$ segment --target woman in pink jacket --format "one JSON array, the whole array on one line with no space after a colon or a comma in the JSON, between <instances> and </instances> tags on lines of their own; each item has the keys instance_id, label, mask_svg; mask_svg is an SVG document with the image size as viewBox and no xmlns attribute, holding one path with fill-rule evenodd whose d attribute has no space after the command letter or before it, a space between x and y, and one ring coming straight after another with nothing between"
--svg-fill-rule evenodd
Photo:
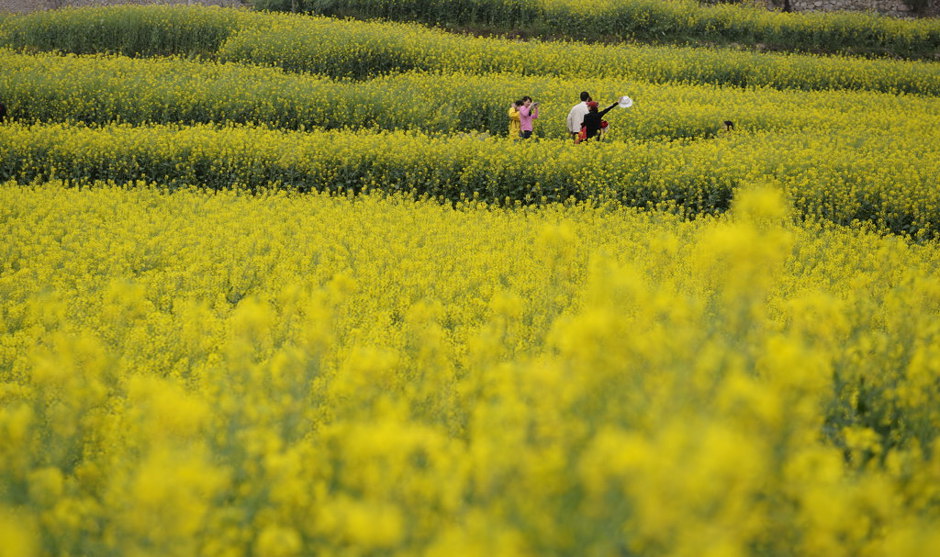
<instances>
[{"instance_id":1,"label":"woman in pink jacket","mask_svg":"<svg viewBox=\"0 0 940 557\"><path fill-rule=\"evenodd\" d=\"M522 139L527 139L531 137L533 132L533 120L538 118L539 114L539 103L533 103L532 98L528 96L522 98L523 104L518 108L520 123L520 134Z\"/></svg>"}]
</instances>

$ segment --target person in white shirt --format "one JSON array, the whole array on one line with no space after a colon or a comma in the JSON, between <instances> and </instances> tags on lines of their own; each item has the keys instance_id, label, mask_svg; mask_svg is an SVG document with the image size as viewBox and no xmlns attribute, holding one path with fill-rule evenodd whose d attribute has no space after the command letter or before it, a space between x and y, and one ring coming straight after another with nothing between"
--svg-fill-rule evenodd
<instances>
[{"instance_id":1,"label":"person in white shirt","mask_svg":"<svg viewBox=\"0 0 940 557\"><path fill-rule=\"evenodd\" d=\"M584 117L589 111L587 103L592 100L588 92L581 92L580 96L581 102L572 107L567 117L567 128L573 140L577 143Z\"/></svg>"}]
</instances>

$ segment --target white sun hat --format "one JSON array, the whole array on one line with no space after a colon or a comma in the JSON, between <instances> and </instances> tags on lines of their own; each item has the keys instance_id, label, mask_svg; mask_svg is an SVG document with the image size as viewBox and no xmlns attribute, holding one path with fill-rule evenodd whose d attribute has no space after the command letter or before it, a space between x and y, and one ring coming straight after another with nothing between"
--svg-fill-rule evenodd
<instances>
[{"instance_id":1,"label":"white sun hat","mask_svg":"<svg viewBox=\"0 0 940 557\"><path fill-rule=\"evenodd\" d=\"M626 96L623 96L619 98L618 103L620 108L628 108L632 106L633 105L633 101L630 97Z\"/></svg>"}]
</instances>

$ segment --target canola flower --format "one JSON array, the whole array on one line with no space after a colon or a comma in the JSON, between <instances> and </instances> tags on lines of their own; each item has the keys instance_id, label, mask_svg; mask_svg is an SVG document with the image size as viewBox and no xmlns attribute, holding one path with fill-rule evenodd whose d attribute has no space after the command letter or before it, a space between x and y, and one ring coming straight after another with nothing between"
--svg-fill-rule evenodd
<instances>
[{"instance_id":1,"label":"canola flower","mask_svg":"<svg viewBox=\"0 0 940 557\"><path fill-rule=\"evenodd\" d=\"M937 63L928 61L868 60L850 57L763 53L711 48L642 46L638 45L596 45L566 42L514 41L504 39L462 36L420 26L388 23L344 21L296 15L284 15L269 21L269 26L248 27L230 37L220 48L219 57L224 60L273 65L292 71L303 71L360 78L412 69L431 71L506 72L518 75L549 75L565 77L603 76L654 82L707 83L745 87L761 86L782 89L827 90L834 89L898 92L932 95L940 94L940 75Z\"/></svg>"},{"instance_id":2,"label":"canola flower","mask_svg":"<svg viewBox=\"0 0 940 557\"><path fill-rule=\"evenodd\" d=\"M889 132L912 140L939 123L940 101L934 97L854 91L779 91L765 88L743 89L697 84L658 84L620 79L523 77L501 74L398 74L362 81L334 80L317 76L290 74L271 68L170 59L133 59L117 56L86 56L26 55L0 50L0 61L7 69L0 77L0 93L13 119L29 121L204 123L253 123L292 129L317 128L359 128L412 129L440 133L469 132L505 133L507 100L528 94L542 100L542 114L536 130L538 137L568 138L564 120L579 91L588 88L598 99L615 99L627 92L637 100L633 108L611 114L612 130L608 138L704 138L717 136L724 120L732 119L740 130L806 130L822 135L840 135L847 129L863 143L871 133Z\"/></svg>"},{"instance_id":3,"label":"canola flower","mask_svg":"<svg viewBox=\"0 0 940 557\"><path fill-rule=\"evenodd\" d=\"M20 555L105 554L168 555L775 555L779 554L920 555L940 550L938 483L940 251L936 245L818 223L792 224L791 209L777 188L757 184L740 192L729 215L684 222L665 214L586 205L503 210L474 201L454 206L393 196L339 196L166 189L142 184L126 189L102 183L81 189L50 183L34 186L0 185L0 477L0 527L5 549Z\"/></svg>"},{"instance_id":4,"label":"canola flower","mask_svg":"<svg viewBox=\"0 0 940 557\"><path fill-rule=\"evenodd\" d=\"M256 8L297 10L333 16L420 22L437 26L471 26L495 33L521 32L528 36L568 40L693 44L727 44L778 51L858 54L863 56L935 60L940 38L937 24L928 18L908 20L863 13L780 13L733 4L702 6L698 2L638 0L338 0L328 3L305 0L256 0ZM16 18L7 24L7 43L88 53L102 49L128 54L159 53L210 53L229 33L270 17L239 10L181 6L119 6L36 14ZM82 32L82 27L95 29L93 37Z\"/></svg>"},{"instance_id":5,"label":"canola flower","mask_svg":"<svg viewBox=\"0 0 940 557\"><path fill-rule=\"evenodd\" d=\"M593 41L633 41L690 44L712 43L761 44L764 48L802 52L854 53L867 55L933 59L940 49L940 26L928 19L908 21L866 13L782 13L768 10L764 7L730 3L706 5L695 1L617 0L337 0L327 3L310 0L253 0L256 7L289 11L299 10L318 14L365 19L379 18L398 21L417 21L432 25L477 26L496 32L522 32L530 35Z\"/></svg>"},{"instance_id":6,"label":"canola flower","mask_svg":"<svg viewBox=\"0 0 940 557\"><path fill-rule=\"evenodd\" d=\"M193 183L212 189L243 187L255 190L270 187L299 191L402 192L454 201L474 199L505 204L543 204L570 200L612 201L624 205L670 211L687 218L727 211L733 193L745 184L772 178L789 195L800 219L817 218L843 224L866 221L880 229L925 239L935 237L940 226L940 209L936 195L940 173L937 145L928 140L935 131L928 120L905 134L869 129L865 138L848 133L821 135L813 131L786 133L732 134L708 141L676 142L638 141L575 145L568 141L509 142L505 139L463 135L436 137L410 132L335 131L291 132L244 126L146 126L112 125L96 128L60 124L23 126L15 123L0 127L0 179L15 179L22 183L62 178L79 187L97 179L126 184L153 180L173 189Z\"/></svg>"},{"instance_id":7,"label":"canola flower","mask_svg":"<svg viewBox=\"0 0 940 557\"><path fill-rule=\"evenodd\" d=\"M124 5L83 8L67 7L55 10L41 10L22 15L0 14L0 42L13 47L81 54L109 53L137 56L197 55L208 56L214 54L231 33L257 19L248 11L207 6L178 5Z\"/></svg>"},{"instance_id":8,"label":"canola flower","mask_svg":"<svg viewBox=\"0 0 940 557\"><path fill-rule=\"evenodd\" d=\"M81 54L120 53L132 56L171 55L204 57L276 66L290 70L360 78L414 69L438 72L510 72L517 75L550 75L562 77L604 76L655 82L708 83L747 87L762 86L783 89L826 90L831 89L865 90L937 95L940 89L936 62L861 59L852 57L762 53L723 48L667 47L619 44L595 45L572 42L513 41L502 39L460 36L414 24L346 21L328 18L193 7L126 7L55 11L12 17L0 26L0 44L14 49L51 50Z\"/></svg>"},{"instance_id":9,"label":"canola flower","mask_svg":"<svg viewBox=\"0 0 940 557\"><path fill-rule=\"evenodd\" d=\"M660 98L660 105L639 103L609 144L582 146L551 140L519 144L483 136L505 98L535 91L549 110L564 111L584 82L538 75L491 90L505 75L457 73L391 75L356 83L228 63L2 53L1 87L15 122L0 126L0 179L16 178L0 186L0 546L0 555L682 555L916 555L940 552L938 310L936 102L930 97L839 91L769 91L636 82L637 98ZM298 38L321 41L348 76L370 77L406 69L429 45L420 27L347 23L226 11L118 11L57 11L36 32L77 50L207 55L226 38L265 42L242 25L266 24L271 42L282 32L302 58L310 52ZM340 131L322 101L327 98L375 106L366 118ZM420 102L398 112L403 99L440 103L448 86L467 100L446 105L439 120ZM602 77L587 84L597 95L618 96L628 80ZM739 133L713 131L732 103ZM830 73L836 81L862 68L839 58ZM928 92L931 67L887 64L878 71L921 67ZM72 17L85 22L60 35L56 26ZM3 33L27 20L17 16L0 21ZM857 78L877 89L885 84L862 71ZM68 35L98 28L84 43ZM545 127L544 138L564 136L560 128Z\"/></svg>"}]
</instances>

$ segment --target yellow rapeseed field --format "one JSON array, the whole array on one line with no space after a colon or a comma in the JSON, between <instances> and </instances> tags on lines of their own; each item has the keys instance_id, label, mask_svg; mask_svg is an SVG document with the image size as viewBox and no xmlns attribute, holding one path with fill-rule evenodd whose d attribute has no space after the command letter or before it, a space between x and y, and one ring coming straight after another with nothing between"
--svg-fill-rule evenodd
<instances>
[{"instance_id":1,"label":"yellow rapeseed field","mask_svg":"<svg viewBox=\"0 0 940 557\"><path fill-rule=\"evenodd\" d=\"M118 53L133 57L172 55L278 66L289 70L360 78L415 69L434 72L494 72L574 78L589 76L656 82L702 83L812 90L846 89L940 95L940 78L936 66L939 27L929 19L911 20L828 14L814 21L805 14L772 14L764 10L742 10L737 6L710 10L737 19L733 24L743 35L731 41L741 44L754 41L755 15L789 18L801 28L790 36L777 25L768 25L779 33L774 50L789 50L801 43L827 42L824 51L852 50L851 44L895 58L917 50L926 61L750 52L735 48L702 48L621 43L608 45L560 41L524 41L455 35L420 25L252 12L191 6L118 6L106 8L51 11L0 19L0 46L81 54ZM561 25L589 26L591 31L611 38L628 26L647 34L656 27L641 2L550 0L571 5L556 14ZM668 23L652 38L657 41L665 33L682 34L681 27L691 22L681 15L673 25ZM719 19L700 23L717 27L711 30L689 29L695 35L714 36L730 21ZM618 7L628 8L615 19L603 13ZM453 12L453 0L445 0L438 8ZM399 18L410 11L404 5L393 9ZM651 9L665 5L657 0L644 0ZM517 0L506 1L509 10L519 5ZM416 0L426 6L429 0Z\"/></svg>"},{"instance_id":2,"label":"yellow rapeseed field","mask_svg":"<svg viewBox=\"0 0 940 557\"><path fill-rule=\"evenodd\" d=\"M209 189L276 187L301 191L319 190L412 192L450 200L473 199L510 204L534 204L573 200L608 200L631 206L670 211L688 217L726 211L731 197L742 184L773 180L792 198L797 218L816 217L838 223L869 222L884 230L935 239L940 228L940 202L936 195L940 173L940 144L931 143L933 119L899 121L910 126L905 133L896 125L877 131L874 126L879 116L873 113L866 138L859 127L843 131L771 133L734 132L709 141L610 141L578 146L563 140L517 142L474 134L438 136L410 132L334 131L289 132L249 126L159 126L9 125L0 127L0 179L14 178L23 183L59 178L77 186L98 178L123 184L156 180L169 189L193 183Z\"/></svg>"},{"instance_id":3,"label":"yellow rapeseed field","mask_svg":"<svg viewBox=\"0 0 940 557\"><path fill-rule=\"evenodd\" d=\"M793 225L785 197L768 185L743 188L729 214L692 221L592 204L507 210L470 202L453 206L392 196L259 193L94 185L78 189L50 183L26 187L8 183L0 192L0 555L35 555L468 555L928 555L940 551L940 319L940 249L870 232L818 224Z\"/></svg>"},{"instance_id":4,"label":"yellow rapeseed field","mask_svg":"<svg viewBox=\"0 0 940 557\"><path fill-rule=\"evenodd\" d=\"M0 556L323 557L763 556L908 557L940 554L940 99L938 62L767 54L726 49L530 42L453 35L414 25L217 9L120 7L0 17L0 99L8 111L0 127ZM933 23L852 27L866 18L832 17L761 31L813 41L853 34L854 46L915 53L934 36ZM566 113L585 88L604 104L628 93L635 103L611 113L605 141L574 146L565 125ZM565 12L565 33L613 12L635 20L656 2L537 0ZM533 140L506 138L508 104L524 94L543 102ZM689 19L683 28L746 33L752 12L719 7L717 19ZM487 2L510 16L536 5L529 0ZM413 0L366 0L407 15ZM752 20L754 25L798 22L789 14ZM426 11L446 4L416 0Z\"/></svg>"},{"instance_id":5,"label":"yellow rapeseed field","mask_svg":"<svg viewBox=\"0 0 940 557\"><path fill-rule=\"evenodd\" d=\"M214 63L177 59L136 59L120 56L65 56L49 54L28 55L0 49L0 62L6 70L0 77L0 96L17 120L108 122L251 122L286 128L406 128L445 133L476 131L505 134L507 105L524 94L539 100L542 108L536 128L538 137L566 137L565 116L581 90L589 90L604 107L626 93L636 101L632 109L611 114L613 140L625 137L658 138L714 137L728 118L737 123L737 131L769 131L810 130L819 136L849 130L860 139L882 130L897 135L902 142L940 125L940 97L857 91L828 91L778 90L761 87L742 88L699 83L657 84L644 79L602 78L587 71L579 77L521 76L511 73L442 73L408 72L354 81L233 63ZM940 92L940 71L935 76Z\"/></svg>"}]
</instances>

